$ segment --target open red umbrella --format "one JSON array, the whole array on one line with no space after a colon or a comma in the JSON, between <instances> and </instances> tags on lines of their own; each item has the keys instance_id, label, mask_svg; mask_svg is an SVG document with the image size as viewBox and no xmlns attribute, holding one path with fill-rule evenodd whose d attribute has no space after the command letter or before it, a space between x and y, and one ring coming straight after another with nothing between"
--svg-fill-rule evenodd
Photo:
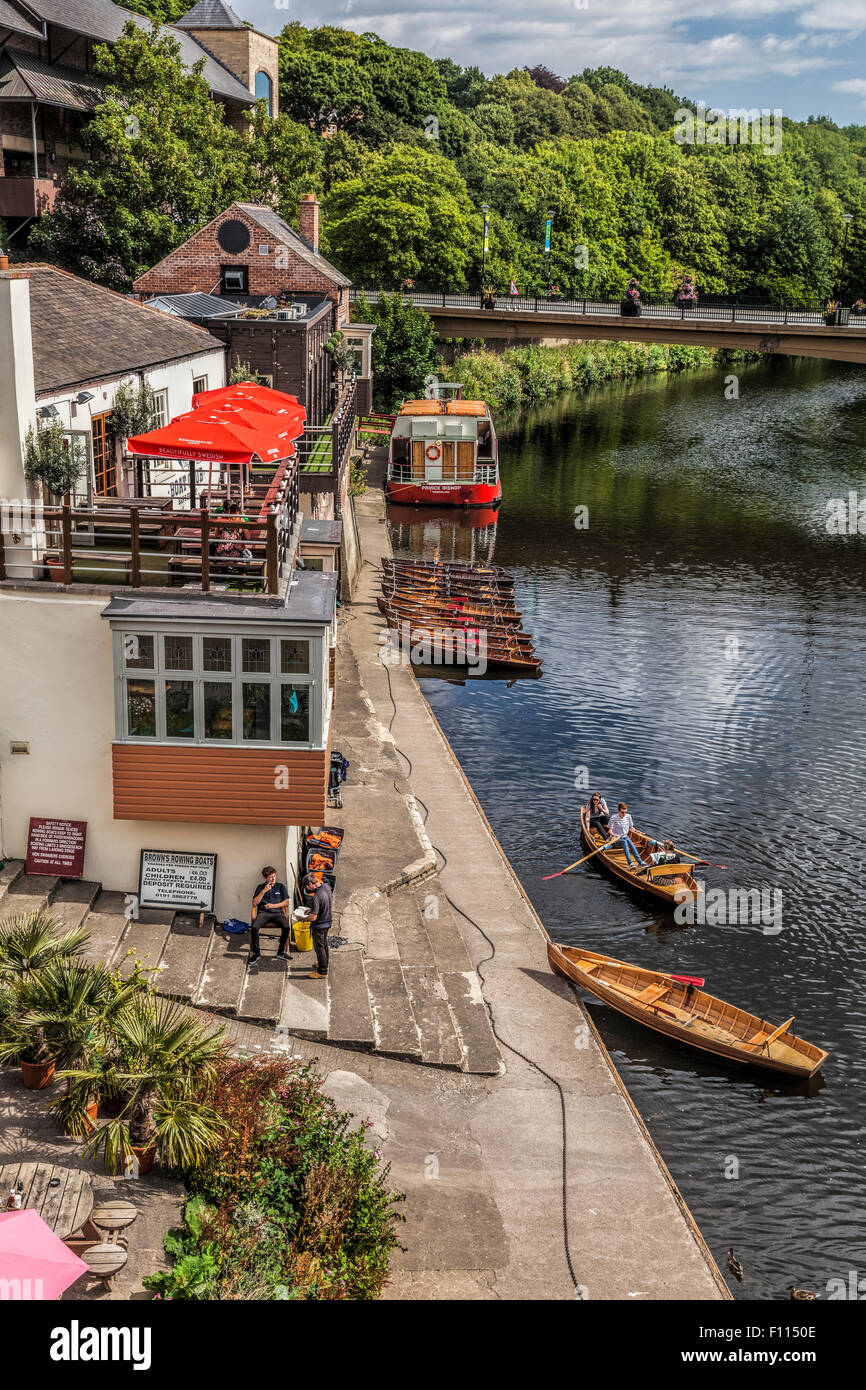
<instances>
[{"instance_id":1,"label":"open red umbrella","mask_svg":"<svg viewBox=\"0 0 866 1390\"><path fill-rule=\"evenodd\" d=\"M0 1213L0 1285L9 1299L55 1300L73 1283L88 1271L88 1266L60 1240L35 1210L25 1209Z\"/></svg>"}]
</instances>

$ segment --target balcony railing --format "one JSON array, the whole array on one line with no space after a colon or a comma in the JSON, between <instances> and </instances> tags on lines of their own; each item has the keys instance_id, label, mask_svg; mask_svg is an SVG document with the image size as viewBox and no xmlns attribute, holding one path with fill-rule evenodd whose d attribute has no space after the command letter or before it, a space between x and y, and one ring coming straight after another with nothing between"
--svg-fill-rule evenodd
<instances>
[{"instance_id":1,"label":"balcony railing","mask_svg":"<svg viewBox=\"0 0 866 1390\"><path fill-rule=\"evenodd\" d=\"M0 580L90 584L109 587L194 588L206 593L216 590L239 590L271 596L283 595L293 565L299 529L298 471L295 458L284 460L276 472L260 476L252 469L242 516L221 513L206 505L190 510L174 510L173 498L98 498L90 508L60 506L40 508L30 534L0 534Z\"/></svg>"},{"instance_id":2,"label":"balcony railing","mask_svg":"<svg viewBox=\"0 0 866 1390\"><path fill-rule=\"evenodd\" d=\"M330 419L322 426L308 426L296 444L301 470L300 484L306 493L324 492L339 495L355 441L357 387L356 378L351 376Z\"/></svg>"}]
</instances>

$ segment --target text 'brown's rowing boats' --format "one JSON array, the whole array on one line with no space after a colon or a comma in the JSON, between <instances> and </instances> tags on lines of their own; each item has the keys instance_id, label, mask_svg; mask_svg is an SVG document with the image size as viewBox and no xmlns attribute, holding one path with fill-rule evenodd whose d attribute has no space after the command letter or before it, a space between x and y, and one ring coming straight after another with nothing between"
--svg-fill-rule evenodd
<instances>
[{"instance_id":1,"label":"text 'brown's rowing boats'","mask_svg":"<svg viewBox=\"0 0 866 1390\"><path fill-rule=\"evenodd\" d=\"M696 899L703 891L701 884L691 875L692 863L685 861L633 868L628 865L621 843L615 843L608 849L602 849L588 862L597 864L608 873L639 893L674 907L679 903ZM590 829L588 811L585 806L581 808L581 838L588 851L598 850L606 841L594 826ZM647 857L652 845L660 842L633 828L629 837L643 859Z\"/></svg>"},{"instance_id":2,"label":"text 'brown's rowing boats'","mask_svg":"<svg viewBox=\"0 0 866 1390\"><path fill-rule=\"evenodd\" d=\"M644 968L598 953L548 942L548 958L552 969L620 1012L655 1031L704 1051L731 1061L805 1079L818 1072L829 1053L789 1032L793 1017L778 1026L663 973Z\"/></svg>"}]
</instances>

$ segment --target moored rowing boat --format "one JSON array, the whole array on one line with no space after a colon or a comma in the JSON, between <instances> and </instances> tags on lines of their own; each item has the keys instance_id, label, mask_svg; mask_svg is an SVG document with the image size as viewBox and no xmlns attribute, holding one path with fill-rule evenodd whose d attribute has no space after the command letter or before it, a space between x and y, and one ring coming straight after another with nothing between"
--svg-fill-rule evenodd
<instances>
[{"instance_id":1,"label":"moored rowing boat","mask_svg":"<svg viewBox=\"0 0 866 1390\"><path fill-rule=\"evenodd\" d=\"M789 1032L793 1018L778 1026L662 972L653 971L595 952L548 942L548 959L554 971L575 983L620 1012L655 1031L727 1060L799 1077L810 1077L820 1069L828 1053Z\"/></svg>"}]
</instances>

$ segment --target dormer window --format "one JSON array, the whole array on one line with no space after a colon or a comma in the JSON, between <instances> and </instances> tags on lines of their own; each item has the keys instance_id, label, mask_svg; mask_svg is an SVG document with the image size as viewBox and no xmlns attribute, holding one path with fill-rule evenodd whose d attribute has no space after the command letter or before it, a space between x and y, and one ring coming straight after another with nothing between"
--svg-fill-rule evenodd
<instances>
[{"instance_id":1,"label":"dormer window","mask_svg":"<svg viewBox=\"0 0 866 1390\"><path fill-rule=\"evenodd\" d=\"M221 294L248 294L248 267L244 265L240 266L223 266L221 268Z\"/></svg>"}]
</instances>

